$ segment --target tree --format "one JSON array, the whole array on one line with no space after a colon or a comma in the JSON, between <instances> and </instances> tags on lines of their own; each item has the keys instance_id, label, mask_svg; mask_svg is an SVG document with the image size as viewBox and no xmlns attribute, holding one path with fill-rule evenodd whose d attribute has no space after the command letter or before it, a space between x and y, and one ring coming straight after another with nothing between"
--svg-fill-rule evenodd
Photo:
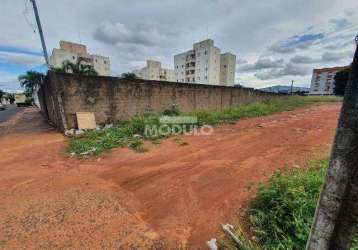
<instances>
[{"instance_id":1,"label":"tree","mask_svg":"<svg viewBox=\"0 0 358 250\"><path fill-rule=\"evenodd\" d=\"M8 93L6 98L8 102L9 100L10 104L13 104L15 101L15 95L11 93Z\"/></svg>"},{"instance_id":2,"label":"tree","mask_svg":"<svg viewBox=\"0 0 358 250\"><path fill-rule=\"evenodd\" d=\"M126 73L122 73L120 78L123 79L131 80L135 79L139 79L138 78L136 75L136 74L128 72Z\"/></svg>"},{"instance_id":3,"label":"tree","mask_svg":"<svg viewBox=\"0 0 358 250\"><path fill-rule=\"evenodd\" d=\"M18 77L21 87L25 88L25 94L27 97L31 97L34 92L36 88L42 85L45 77L45 75L39 72L33 71L27 71L27 73Z\"/></svg>"},{"instance_id":4,"label":"tree","mask_svg":"<svg viewBox=\"0 0 358 250\"><path fill-rule=\"evenodd\" d=\"M349 68L341 71L337 72L334 78L334 94L338 96L344 96L344 92L351 72L351 68Z\"/></svg>"},{"instance_id":5,"label":"tree","mask_svg":"<svg viewBox=\"0 0 358 250\"><path fill-rule=\"evenodd\" d=\"M90 59L82 57L78 57L78 58L75 64L67 60L62 63L62 67L59 69L54 69L55 71L60 72L69 73L86 75L90 75L94 76L98 75L97 71L95 70L93 66L89 64Z\"/></svg>"},{"instance_id":6,"label":"tree","mask_svg":"<svg viewBox=\"0 0 358 250\"><path fill-rule=\"evenodd\" d=\"M2 101L4 95L4 91L2 90L0 90L0 103L1 105Z\"/></svg>"},{"instance_id":7,"label":"tree","mask_svg":"<svg viewBox=\"0 0 358 250\"><path fill-rule=\"evenodd\" d=\"M357 46L353 62L351 67L352 71L345 91L345 95L332 150L331 159L315 213L315 217L310 236L306 248L308 250L314 250L318 249L325 250L341 250L349 249L352 243L353 238L357 232L358 216L358 114L357 110L358 102L358 36L356 37Z\"/></svg>"}]
</instances>

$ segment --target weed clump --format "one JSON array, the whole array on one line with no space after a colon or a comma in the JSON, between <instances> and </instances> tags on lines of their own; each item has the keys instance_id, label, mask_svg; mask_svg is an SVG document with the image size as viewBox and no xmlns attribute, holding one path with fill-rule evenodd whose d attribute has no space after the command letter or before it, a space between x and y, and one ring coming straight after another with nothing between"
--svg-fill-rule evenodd
<instances>
[{"instance_id":1,"label":"weed clump","mask_svg":"<svg viewBox=\"0 0 358 250\"><path fill-rule=\"evenodd\" d=\"M304 249L309 235L314 216L316 206L328 164L328 159L313 162L309 168L296 170L292 173L277 172L270 178L268 183L260 186L257 195L251 202L248 212L250 218L251 228L258 244L264 249L286 250L289 249ZM351 249L358 249L357 237Z\"/></svg>"}]
</instances>

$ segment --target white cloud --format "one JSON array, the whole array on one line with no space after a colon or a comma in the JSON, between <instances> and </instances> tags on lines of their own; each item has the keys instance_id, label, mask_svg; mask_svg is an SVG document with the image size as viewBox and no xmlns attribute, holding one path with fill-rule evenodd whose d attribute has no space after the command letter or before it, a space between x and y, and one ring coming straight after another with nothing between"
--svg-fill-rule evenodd
<instances>
[{"instance_id":1,"label":"white cloud","mask_svg":"<svg viewBox=\"0 0 358 250\"><path fill-rule=\"evenodd\" d=\"M157 58L161 60L164 67L173 67L173 55L191 48L192 44L209 36L215 40L216 45L224 51L234 52L238 57L238 76L242 84L257 86L286 83L289 77L308 85L310 79L310 72L304 76L301 66L307 66L308 68L349 64L350 60L348 56L337 62L334 58L340 59L338 54L354 50L354 46L351 42L358 29L358 15L354 11L358 6L358 0L346 0L343 5L341 0L320 0L306 1L302 6L302 0L275 0L265 1L233 0L199 0L195 1L185 0L178 1L140 0L134 1L116 0L89 1L85 0L38 1L38 6L49 51L58 46L58 40L67 40L86 43L90 52L110 56L113 75L129 71L142 65L147 58ZM0 46L8 46L26 48L41 52L41 46L38 33L34 33L25 20L23 13L25 7L23 1L1 0L0 21L2 25L0 40ZM29 67L36 63L37 58L22 58L18 55L4 58L3 54L0 60L6 60ZM319 61L303 65L291 62L289 67L290 59L296 56L322 60L324 54L327 61ZM263 74L272 71L276 77L274 82L254 77L258 74L262 78ZM312 35L324 33L323 39L302 40L303 35ZM239 71L248 62L253 65L249 71ZM268 64L258 64L260 58L271 58ZM31 8L26 16L35 24ZM297 75L284 75L284 73L294 73ZM277 63L270 66L272 62Z\"/></svg>"},{"instance_id":2,"label":"white cloud","mask_svg":"<svg viewBox=\"0 0 358 250\"><path fill-rule=\"evenodd\" d=\"M238 67L238 71L246 71L250 72L251 71L255 71L265 69L280 68L283 66L284 60L282 59L263 58L260 58L253 64L247 64L239 65Z\"/></svg>"},{"instance_id":3,"label":"white cloud","mask_svg":"<svg viewBox=\"0 0 358 250\"><path fill-rule=\"evenodd\" d=\"M123 44L140 45L145 46L157 46L167 40L166 36L162 33L161 33L156 29L152 27L145 27L144 25L140 25L131 28L120 22L114 23L106 21L101 24L97 28L94 33L94 38L99 41L110 44L114 45Z\"/></svg>"},{"instance_id":4,"label":"white cloud","mask_svg":"<svg viewBox=\"0 0 358 250\"><path fill-rule=\"evenodd\" d=\"M286 76L305 76L310 73L310 69L308 67L296 65L291 63L287 63L283 68L277 69L273 69L266 71L255 73L255 75L258 79L263 80L268 80L275 79Z\"/></svg>"},{"instance_id":5,"label":"white cloud","mask_svg":"<svg viewBox=\"0 0 358 250\"><path fill-rule=\"evenodd\" d=\"M44 60L43 57L27 54L20 53L8 52L0 51L0 63L5 63L9 64L22 66L30 68L44 64Z\"/></svg>"},{"instance_id":6,"label":"white cloud","mask_svg":"<svg viewBox=\"0 0 358 250\"><path fill-rule=\"evenodd\" d=\"M0 70L1 79L0 80L0 90L2 90L6 92L15 92L21 89L20 85L17 79L17 75L13 74L10 73L6 71Z\"/></svg>"}]
</instances>

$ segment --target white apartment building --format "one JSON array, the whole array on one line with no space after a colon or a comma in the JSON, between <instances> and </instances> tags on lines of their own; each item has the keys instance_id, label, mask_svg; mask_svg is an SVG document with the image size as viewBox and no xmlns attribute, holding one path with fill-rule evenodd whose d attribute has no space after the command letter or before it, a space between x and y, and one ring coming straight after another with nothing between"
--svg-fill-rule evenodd
<instances>
[{"instance_id":1,"label":"white apartment building","mask_svg":"<svg viewBox=\"0 0 358 250\"><path fill-rule=\"evenodd\" d=\"M136 70L135 70L131 73L133 73L139 78L147 80L151 80L164 81L174 82L175 81L174 70L169 69L165 69L161 67L161 63L159 61L151 60L146 60L147 66L143 68Z\"/></svg>"},{"instance_id":2,"label":"white apartment building","mask_svg":"<svg viewBox=\"0 0 358 250\"><path fill-rule=\"evenodd\" d=\"M336 67L330 68L314 69L313 72L310 89L310 94L313 95L332 95L334 92L334 78L337 72L341 71L348 68L350 66L345 66L347 67Z\"/></svg>"},{"instance_id":3,"label":"white apartment building","mask_svg":"<svg viewBox=\"0 0 358 250\"><path fill-rule=\"evenodd\" d=\"M175 78L177 82L194 83L217 85L234 86L235 74L236 56L230 53L220 54L220 49L214 46L214 40L208 39L194 44L193 49L183 53L174 56Z\"/></svg>"},{"instance_id":4,"label":"white apartment building","mask_svg":"<svg viewBox=\"0 0 358 250\"><path fill-rule=\"evenodd\" d=\"M50 65L55 68L61 68L64 61L68 60L73 63L76 63L78 58L82 57L87 59L89 64L92 65L99 75L107 76L111 75L110 62L110 58L98 55L88 54L86 45L64 41L60 41L60 49L54 48L50 57Z\"/></svg>"}]
</instances>

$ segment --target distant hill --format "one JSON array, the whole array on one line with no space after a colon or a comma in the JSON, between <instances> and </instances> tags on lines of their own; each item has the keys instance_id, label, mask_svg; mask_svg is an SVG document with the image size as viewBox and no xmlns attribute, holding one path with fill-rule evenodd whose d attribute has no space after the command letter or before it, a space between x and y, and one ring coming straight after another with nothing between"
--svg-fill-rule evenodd
<instances>
[{"instance_id":1,"label":"distant hill","mask_svg":"<svg viewBox=\"0 0 358 250\"><path fill-rule=\"evenodd\" d=\"M291 86L278 85L274 85L276 86L267 87L259 89L259 90L267 92L276 93L286 94L291 93ZM293 90L293 92L307 92L307 94L310 90L309 88L303 87L295 87L294 85Z\"/></svg>"}]
</instances>

